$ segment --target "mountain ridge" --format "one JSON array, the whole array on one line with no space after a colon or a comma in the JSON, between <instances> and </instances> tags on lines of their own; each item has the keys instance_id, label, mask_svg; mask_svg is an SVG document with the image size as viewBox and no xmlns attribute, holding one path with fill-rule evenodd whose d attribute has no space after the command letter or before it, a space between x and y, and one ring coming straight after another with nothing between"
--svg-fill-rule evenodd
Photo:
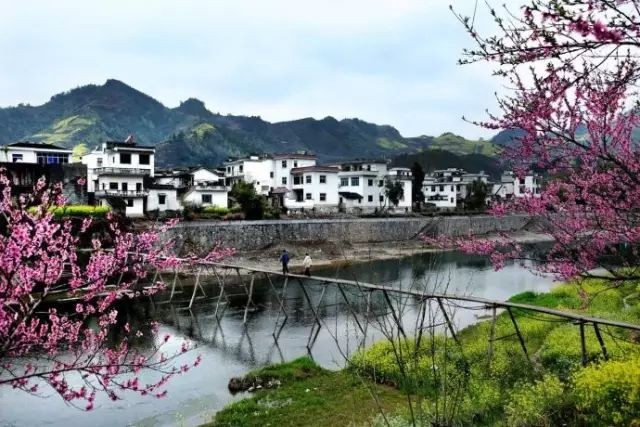
<instances>
[{"instance_id":1,"label":"mountain ridge","mask_svg":"<svg viewBox=\"0 0 640 427\"><path fill-rule=\"evenodd\" d=\"M332 116L317 119L310 117L278 122L269 122L258 116L224 115L208 110L204 102L192 96L171 109L151 96L115 79L109 79L102 85L91 84L82 86L54 95L46 102L37 106L22 104L12 107L0 108L0 144L6 144L20 140L31 140L73 148L94 146L107 139L122 139L129 134L134 134L138 143L157 146L157 163L161 166L180 166L188 164L217 165L229 156L286 151L308 151L316 153L321 161L368 157L392 157L404 153L415 153L432 148L449 150L457 154L476 154L495 155L499 150L489 141L470 141L457 135L446 133L438 137L405 137L395 128L389 124L380 125L355 118L344 118L339 120Z\"/></svg>"}]
</instances>

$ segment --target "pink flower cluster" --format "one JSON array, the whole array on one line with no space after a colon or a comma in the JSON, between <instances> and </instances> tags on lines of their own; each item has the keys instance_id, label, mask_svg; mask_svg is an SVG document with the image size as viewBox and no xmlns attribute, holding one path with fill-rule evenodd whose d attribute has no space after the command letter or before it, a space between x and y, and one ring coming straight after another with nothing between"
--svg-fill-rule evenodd
<instances>
[{"instance_id":1,"label":"pink flower cluster","mask_svg":"<svg viewBox=\"0 0 640 427\"><path fill-rule=\"evenodd\" d=\"M200 363L199 357L190 365L172 366L171 360L193 348L189 342L183 342L176 354L164 354L162 347L171 337L166 337L151 355L138 352L129 345L129 325L123 327L128 336L117 346L110 345L107 337L116 324L118 314L113 304L120 299L140 295L139 284L147 279L149 269L164 269L178 267L181 261L170 252L172 245L160 242L160 233L175 223L170 222L158 228L137 232L125 229L114 215L110 215L105 224L94 224L90 218L80 222L55 219L50 208L64 204L59 185L48 187L42 179L35 185L33 194L12 198L11 184L4 171L0 171L0 386L9 386L31 393L43 392L43 385L47 385L69 403L84 401L86 410L92 410L97 393L103 393L112 399L119 399L123 391L132 391L144 395L165 396L165 384L174 375L186 372ZM58 294L78 299L72 309L58 308L51 302ZM150 384L141 384L138 375L144 368L158 374L158 380ZM221 260L233 252L218 247L211 255L212 259ZM24 356L44 363L29 363L21 368L9 360L18 360ZM143 290L147 295L162 289L163 283L154 283ZM68 379L72 373L82 378L81 387Z\"/></svg>"}]
</instances>

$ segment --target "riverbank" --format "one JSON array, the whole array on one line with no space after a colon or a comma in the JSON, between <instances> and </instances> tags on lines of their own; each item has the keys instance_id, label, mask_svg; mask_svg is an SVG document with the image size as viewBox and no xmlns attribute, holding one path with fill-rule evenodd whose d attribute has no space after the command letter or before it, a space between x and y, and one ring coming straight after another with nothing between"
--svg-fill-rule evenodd
<instances>
[{"instance_id":1,"label":"riverbank","mask_svg":"<svg viewBox=\"0 0 640 427\"><path fill-rule=\"evenodd\" d=\"M459 331L457 343L443 335L425 335L418 346L415 335L405 340L383 340L352 356L344 370L330 373L313 366L310 361L295 361L248 374L279 379L282 386L274 390L259 390L249 398L230 405L216 415L210 425L321 425L326 420L355 425L409 425L413 418L418 424L457 425L636 425L640 411L640 344L636 335L609 327L601 338L608 354L604 357L602 346L592 327L586 330L584 336L584 356L581 350L581 336L578 326L544 315L532 316L514 310L514 315L528 351L523 352L508 313L499 313L495 323L483 321ZM636 290L635 283L609 289L604 282L592 280L581 285L593 297L586 308L577 284L563 284L546 293L524 292L513 297L511 301L543 306L636 323L640 322L640 307L624 303ZM302 376L279 374L295 370L296 363L306 366L309 372ZM583 356L589 364L583 368Z\"/></svg>"},{"instance_id":2,"label":"riverbank","mask_svg":"<svg viewBox=\"0 0 640 427\"><path fill-rule=\"evenodd\" d=\"M437 249L425 244L422 240L415 239L407 241L368 243L329 242L289 242L277 247L260 250L239 252L230 263L252 268L280 271L281 267L279 260L282 249L287 249L291 257L290 268L292 272L303 272L302 261L308 252L313 261L313 268L330 267L358 263L403 258L424 253L442 252L442 249ZM550 241L548 236L528 231L519 231L511 234L512 238L519 243L528 244L544 243ZM483 238L490 239L496 237L495 235L488 235Z\"/></svg>"}]
</instances>

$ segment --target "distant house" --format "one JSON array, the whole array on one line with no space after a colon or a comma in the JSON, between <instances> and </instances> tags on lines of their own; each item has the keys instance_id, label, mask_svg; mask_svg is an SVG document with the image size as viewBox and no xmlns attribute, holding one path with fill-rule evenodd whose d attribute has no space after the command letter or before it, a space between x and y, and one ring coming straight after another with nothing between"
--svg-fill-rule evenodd
<instances>
[{"instance_id":1,"label":"distant house","mask_svg":"<svg viewBox=\"0 0 640 427\"><path fill-rule=\"evenodd\" d=\"M309 166L295 167L290 170L290 175L291 181L288 187L287 196L283 198L284 206L288 209L292 210L303 209L314 209L322 211L337 211L339 203L337 191L339 168L335 167L314 165L316 166Z\"/></svg>"},{"instance_id":2,"label":"distant house","mask_svg":"<svg viewBox=\"0 0 640 427\"><path fill-rule=\"evenodd\" d=\"M338 195L341 208L348 212L368 213L385 209L400 209L401 211L410 210L412 206L412 175L410 169L404 168L388 168L388 161L384 160L356 160L340 164ZM392 205L387 197L386 183L396 181L402 183L403 193L397 207Z\"/></svg>"},{"instance_id":3,"label":"distant house","mask_svg":"<svg viewBox=\"0 0 640 427\"><path fill-rule=\"evenodd\" d=\"M126 142L114 141L109 141L102 144L91 152L82 157L82 163L87 166L87 190L100 205L118 206L119 202L124 203L126 215L132 217L143 216L147 209L147 198L149 194L149 189L145 187L145 178L154 178L154 162L155 148L150 146L141 146L136 144L131 137Z\"/></svg>"},{"instance_id":4,"label":"distant house","mask_svg":"<svg viewBox=\"0 0 640 427\"><path fill-rule=\"evenodd\" d=\"M519 176L512 171L505 171L502 175L499 183L494 183L492 187L492 196L497 199L504 199L528 197L540 197L541 176L533 173L528 173L523 176Z\"/></svg>"},{"instance_id":5,"label":"distant house","mask_svg":"<svg viewBox=\"0 0 640 427\"><path fill-rule=\"evenodd\" d=\"M182 205L203 206L217 206L226 208L228 205L228 195L229 189L225 184L225 178L224 174L217 170L213 170L201 167L193 167L195 168L160 171L156 174L154 181L154 187L161 189L169 190L172 186L176 193L176 200L182 209ZM166 194L169 199L174 196Z\"/></svg>"},{"instance_id":6,"label":"distant house","mask_svg":"<svg viewBox=\"0 0 640 427\"><path fill-rule=\"evenodd\" d=\"M66 164L70 163L72 150L71 150L48 144L24 141L26 142L17 142L3 146L0 150L0 162L5 163L22 163L44 165L49 165Z\"/></svg>"},{"instance_id":7,"label":"distant house","mask_svg":"<svg viewBox=\"0 0 640 427\"><path fill-rule=\"evenodd\" d=\"M483 172L477 173L467 173L464 169L451 168L434 171L425 177L422 188L425 198L425 203L430 204L439 209L454 209L462 204L469 194L471 185L475 181L480 181L491 187L489 180L489 176Z\"/></svg>"},{"instance_id":8,"label":"distant house","mask_svg":"<svg viewBox=\"0 0 640 427\"><path fill-rule=\"evenodd\" d=\"M81 195L84 193L81 188L74 189L75 182L69 182L85 174L70 164L72 150L48 144L24 141L10 144L0 147L0 165L6 169L8 176L12 182L12 190L14 195L31 192L37 180L43 177L49 182L60 182L70 184L69 186L65 185L65 192L77 193ZM82 201L81 197L74 199Z\"/></svg>"}]
</instances>

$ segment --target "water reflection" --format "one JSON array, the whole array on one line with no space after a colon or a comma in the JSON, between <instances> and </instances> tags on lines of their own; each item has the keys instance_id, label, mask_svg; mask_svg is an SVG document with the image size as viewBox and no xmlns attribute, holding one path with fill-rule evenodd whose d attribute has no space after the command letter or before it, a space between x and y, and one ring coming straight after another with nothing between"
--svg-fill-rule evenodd
<instances>
[{"instance_id":1,"label":"water reflection","mask_svg":"<svg viewBox=\"0 0 640 427\"><path fill-rule=\"evenodd\" d=\"M196 425L209 419L213 413L229 402L242 396L231 396L227 390L228 380L258 366L285 361L307 354L326 367L334 368L344 365L344 356L357 349L363 342L370 343L381 336L381 330L393 326L392 314L381 292L365 293L347 287L343 288L349 304L336 286L311 285L307 286L308 300L297 281L289 282L281 301L268 280L256 280L253 296L254 307L249 311L246 325L243 321L247 297L242 287L234 287L220 305L215 304L221 292L214 278L208 278L202 286L207 297L194 300L193 310L186 310L191 296L189 288L177 286L177 293L171 302L158 298L120 306L118 322L129 322L134 330L140 329L146 334L134 344L140 348L151 348L154 339L168 333L177 338L174 345L179 346L179 338L193 339L198 345L197 353L203 355L203 363L196 371L171 380L168 398L157 400L131 395L124 401L115 402L100 400L93 414L83 413L68 407L58 398L42 399L4 389L0 393L1 425L121 425ZM399 260L389 260L314 270L315 275L336 277L392 286L404 289L422 289L453 293L466 293L493 299L507 299L513 294L527 290L544 291L550 287L551 280L533 275L520 265L513 264L498 272L494 272L486 258L452 252L417 256ZM405 330L411 332L419 319L418 298L412 297L402 299L390 295ZM461 327L477 321L476 312L457 308L454 313L456 326ZM152 336L148 325L150 320L156 320L161 324L157 337ZM283 281L274 279L273 286L282 293ZM192 360L196 354L188 354L187 359Z\"/></svg>"}]
</instances>

